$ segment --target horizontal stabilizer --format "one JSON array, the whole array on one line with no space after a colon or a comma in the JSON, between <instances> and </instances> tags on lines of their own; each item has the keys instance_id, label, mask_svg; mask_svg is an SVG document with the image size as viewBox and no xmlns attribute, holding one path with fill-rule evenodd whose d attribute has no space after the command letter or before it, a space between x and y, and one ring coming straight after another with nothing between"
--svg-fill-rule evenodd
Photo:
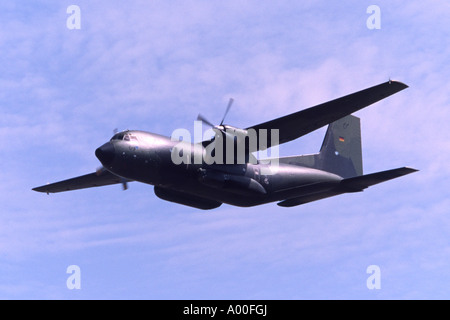
<instances>
[{"instance_id":1,"label":"horizontal stabilizer","mask_svg":"<svg viewBox=\"0 0 450 320\"><path fill-rule=\"evenodd\" d=\"M418 171L418 170L412 168L406 167L395 169L374 173L355 177L342 180L340 184L340 188L343 188L347 192L357 192L376 184L396 178Z\"/></svg>"},{"instance_id":2,"label":"horizontal stabilizer","mask_svg":"<svg viewBox=\"0 0 450 320\"><path fill-rule=\"evenodd\" d=\"M374 173L341 180L337 186L327 191L303 195L298 197L287 199L277 203L279 206L286 207L292 207L338 195L351 192L359 192L373 185L396 178L418 171L419 170L407 167L400 168Z\"/></svg>"},{"instance_id":3,"label":"horizontal stabilizer","mask_svg":"<svg viewBox=\"0 0 450 320\"><path fill-rule=\"evenodd\" d=\"M339 191L330 190L330 191L323 192L312 194L310 194L298 197L285 200L278 203L277 204L278 206L285 207L291 207L300 205L319 200L338 195L344 193Z\"/></svg>"}]
</instances>

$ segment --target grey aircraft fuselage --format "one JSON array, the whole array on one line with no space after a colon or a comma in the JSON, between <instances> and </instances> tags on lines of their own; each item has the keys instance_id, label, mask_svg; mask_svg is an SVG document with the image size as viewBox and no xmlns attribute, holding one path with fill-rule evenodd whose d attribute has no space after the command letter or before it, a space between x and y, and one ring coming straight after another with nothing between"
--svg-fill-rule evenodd
<instances>
[{"instance_id":1,"label":"grey aircraft fuselage","mask_svg":"<svg viewBox=\"0 0 450 320\"><path fill-rule=\"evenodd\" d=\"M173 141L168 137L148 132L132 130L116 135L108 142L96 150L96 156L107 170L125 179L149 184L169 190L174 190L207 199L211 199L217 202L246 207L305 195L312 192L320 192L329 190L338 185L343 178L335 174L321 170L282 163L272 164L251 163L237 164L195 164L193 160L189 163L175 164L172 160L172 152L179 142ZM191 148L202 153L199 157L204 157L205 148ZM132 138L126 140L114 138L125 135ZM313 189L301 188L312 185L316 185ZM265 172L272 172L272 174L260 174Z\"/></svg>"}]
</instances>

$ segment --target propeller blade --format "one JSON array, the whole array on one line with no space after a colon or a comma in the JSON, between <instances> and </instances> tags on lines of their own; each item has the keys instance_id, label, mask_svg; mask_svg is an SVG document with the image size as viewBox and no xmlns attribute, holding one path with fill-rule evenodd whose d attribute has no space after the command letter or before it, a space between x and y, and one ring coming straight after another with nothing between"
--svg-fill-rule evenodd
<instances>
[{"instance_id":1,"label":"propeller blade","mask_svg":"<svg viewBox=\"0 0 450 320\"><path fill-rule=\"evenodd\" d=\"M200 114L199 114L197 118L197 120L201 121L213 128L216 126L214 125L210 122L204 117Z\"/></svg>"},{"instance_id":2,"label":"propeller blade","mask_svg":"<svg viewBox=\"0 0 450 320\"><path fill-rule=\"evenodd\" d=\"M226 138L231 140L232 139L234 140L236 136L233 135L225 131L222 131L226 137Z\"/></svg>"},{"instance_id":3,"label":"propeller blade","mask_svg":"<svg viewBox=\"0 0 450 320\"><path fill-rule=\"evenodd\" d=\"M230 98L229 102L226 109L225 113L220 124L221 125L223 125L224 119L225 121L225 118L230 109L232 104L233 104L234 99L232 98Z\"/></svg>"},{"instance_id":4,"label":"propeller blade","mask_svg":"<svg viewBox=\"0 0 450 320\"><path fill-rule=\"evenodd\" d=\"M106 170L102 165L100 168L99 166L96 170L96 175L99 176Z\"/></svg>"}]
</instances>

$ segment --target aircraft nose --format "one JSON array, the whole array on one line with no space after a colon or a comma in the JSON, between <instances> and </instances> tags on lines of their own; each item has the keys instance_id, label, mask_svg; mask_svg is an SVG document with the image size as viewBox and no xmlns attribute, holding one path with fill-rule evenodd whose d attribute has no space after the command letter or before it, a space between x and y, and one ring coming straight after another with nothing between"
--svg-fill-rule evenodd
<instances>
[{"instance_id":1,"label":"aircraft nose","mask_svg":"<svg viewBox=\"0 0 450 320\"><path fill-rule=\"evenodd\" d=\"M100 161L103 165L108 166L114 159L115 153L115 149L112 143L108 142L96 149L95 154L96 156Z\"/></svg>"}]
</instances>

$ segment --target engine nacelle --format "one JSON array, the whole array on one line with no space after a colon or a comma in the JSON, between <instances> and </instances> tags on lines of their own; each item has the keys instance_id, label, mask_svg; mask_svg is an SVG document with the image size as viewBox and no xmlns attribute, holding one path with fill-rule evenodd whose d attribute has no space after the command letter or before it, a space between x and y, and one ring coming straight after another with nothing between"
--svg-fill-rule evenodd
<instances>
[{"instance_id":1,"label":"engine nacelle","mask_svg":"<svg viewBox=\"0 0 450 320\"><path fill-rule=\"evenodd\" d=\"M156 186L154 188L155 195L164 200L196 208L206 210L213 209L218 207L223 203L216 201L212 200L185 193L167 189Z\"/></svg>"}]
</instances>

